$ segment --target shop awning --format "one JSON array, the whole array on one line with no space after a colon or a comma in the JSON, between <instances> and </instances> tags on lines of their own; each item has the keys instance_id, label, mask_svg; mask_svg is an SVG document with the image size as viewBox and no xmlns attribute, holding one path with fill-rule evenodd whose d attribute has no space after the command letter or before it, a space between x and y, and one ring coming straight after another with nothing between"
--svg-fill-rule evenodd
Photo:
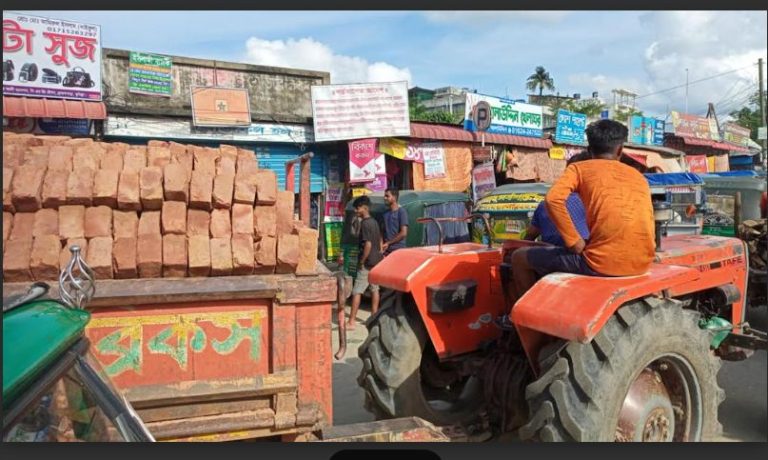
<instances>
[{"instance_id":1,"label":"shop awning","mask_svg":"<svg viewBox=\"0 0 768 460\"><path fill-rule=\"evenodd\" d=\"M663 172L667 173L674 172L678 172L682 171L682 168L675 159L666 159L657 153L652 151L632 148L628 147L623 147L623 154L629 157L643 165L649 168L659 168Z\"/></svg>"},{"instance_id":2,"label":"shop awning","mask_svg":"<svg viewBox=\"0 0 768 460\"><path fill-rule=\"evenodd\" d=\"M104 102L80 101L57 99L44 99L21 97L3 96L3 117L55 118L85 119L98 120L106 119L107 113Z\"/></svg>"},{"instance_id":3,"label":"shop awning","mask_svg":"<svg viewBox=\"0 0 768 460\"><path fill-rule=\"evenodd\" d=\"M420 123L415 123L411 122L411 137L420 139L470 142L481 143L481 134L468 131L458 127ZM485 142L491 144L512 145L540 149L548 149L552 147L552 142L548 139L543 139L530 137L498 134L485 133Z\"/></svg>"},{"instance_id":4,"label":"shop awning","mask_svg":"<svg viewBox=\"0 0 768 460\"><path fill-rule=\"evenodd\" d=\"M743 147L738 145L725 142L720 142L712 140L700 139L682 136L678 136L686 145L697 146L702 146L709 147L714 149L721 150L728 152L732 151L737 152L745 152L749 150L745 147Z\"/></svg>"}]
</instances>

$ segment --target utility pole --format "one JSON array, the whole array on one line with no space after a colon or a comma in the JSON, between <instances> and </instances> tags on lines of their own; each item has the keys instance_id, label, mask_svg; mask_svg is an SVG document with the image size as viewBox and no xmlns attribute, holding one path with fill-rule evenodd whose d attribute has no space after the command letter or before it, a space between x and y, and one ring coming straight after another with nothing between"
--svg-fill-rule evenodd
<instances>
[{"instance_id":1,"label":"utility pole","mask_svg":"<svg viewBox=\"0 0 768 460\"><path fill-rule=\"evenodd\" d=\"M764 89L763 68L763 60L761 57L758 61L758 74L759 90L758 92L761 124L762 128L766 126L766 115L765 98L766 98ZM767 154L768 148L768 140L764 139L762 141L763 151L763 155Z\"/></svg>"},{"instance_id":2,"label":"utility pole","mask_svg":"<svg viewBox=\"0 0 768 460\"><path fill-rule=\"evenodd\" d=\"M686 68L686 77L685 98L685 112L687 115L688 111L688 104L689 84L689 70L690 69Z\"/></svg>"}]
</instances>

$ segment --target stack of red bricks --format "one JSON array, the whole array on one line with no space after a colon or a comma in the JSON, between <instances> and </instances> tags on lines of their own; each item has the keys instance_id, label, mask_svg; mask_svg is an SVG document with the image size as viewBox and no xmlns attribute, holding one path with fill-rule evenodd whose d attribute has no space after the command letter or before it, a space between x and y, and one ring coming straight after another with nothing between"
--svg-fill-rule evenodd
<instances>
[{"instance_id":1,"label":"stack of red bricks","mask_svg":"<svg viewBox=\"0 0 768 460\"><path fill-rule=\"evenodd\" d=\"M266 274L310 274L315 272L319 234L294 219L294 192L279 191L274 171L259 168L254 152L227 145L211 148L152 140L145 147L64 137L3 133L3 282L55 280L70 260L70 247L76 244L82 248L86 263L95 271L97 279L109 279L197 277Z\"/></svg>"}]
</instances>

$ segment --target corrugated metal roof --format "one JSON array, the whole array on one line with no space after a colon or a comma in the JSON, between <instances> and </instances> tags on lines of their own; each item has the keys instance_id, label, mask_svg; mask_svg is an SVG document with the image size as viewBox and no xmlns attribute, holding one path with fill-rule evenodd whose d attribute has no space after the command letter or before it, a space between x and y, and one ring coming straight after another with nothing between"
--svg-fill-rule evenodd
<instances>
[{"instance_id":1,"label":"corrugated metal roof","mask_svg":"<svg viewBox=\"0 0 768 460\"><path fill-rule=\"evenodd\" d=\"M80 101L57 99L44 99L21 97L3 96L3 117L56 118L85 119L96 119L101 120L106 119L107 113L104 102Z\"/></svg>"},{"instance_id":2,"label":"corrugated metal roof","mask_svg":"<svg viewBox=\"0 0 768 460\"><path fill-rule=\"evenodd\" d=\"M419 123L411 122L411 137L420 139L458 141L464 142L477 143L481 142L481 134L468 131L462 128L435 124ZM485 142L491 144L512 145L542 149L548 149L552 147L552 142L547 139L501 134L485 133Z\"/></svg>"}]
</instances>

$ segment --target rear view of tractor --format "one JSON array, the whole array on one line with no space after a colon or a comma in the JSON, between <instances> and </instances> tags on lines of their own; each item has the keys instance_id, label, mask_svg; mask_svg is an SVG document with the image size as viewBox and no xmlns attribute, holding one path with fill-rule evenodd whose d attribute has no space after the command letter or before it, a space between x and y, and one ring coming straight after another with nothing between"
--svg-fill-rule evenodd
<instances>
[{"instance_id":1,"label":"rear view of tractor","mask_svg":"<svg viewBox=\"0 0 768 460\"><path fill-rule=\"evenodd\" d=\"M383 298L381 311L368 320L369 335L359 352L364 366L358 383L365 389L368 407L381 418L419 416L437 424L474 424L486 413L497 433L516 430L522 439L549 441L696 441L713 439L721 430L716 413L725 396L716 379L722 359L742 360L756 349L766 347L766 334L752 329L745 321L749 252L739 239L696 235L677 235L657 240L657 257L649 272L641 276L606 278L554 273L542 278L512 306L506 293L514 276L511 253L518 248L539 243L511 239L498 249L473 243L406 249L393 253L371 271L370 280L391 292ZM513 331L502 331L493 321L512 308Z\"/></svg>"}]
</instances>

